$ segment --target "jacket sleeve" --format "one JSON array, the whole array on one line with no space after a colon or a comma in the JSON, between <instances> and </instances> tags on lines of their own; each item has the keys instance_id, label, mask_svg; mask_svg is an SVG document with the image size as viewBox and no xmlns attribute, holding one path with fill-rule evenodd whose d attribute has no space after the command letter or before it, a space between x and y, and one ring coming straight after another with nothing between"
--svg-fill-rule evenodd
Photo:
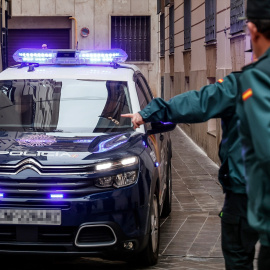
<instances>
[{"instance_id":1,"label":"jacket sleeve","mask_svg":"<svg viewBox=\"0 0 270 270\"><path fill-rule=\"evenodd\" d=\"M245 117L247 124L248 131L252 142L256 157L261 163L270 162L270 119L269 115L270 105L270 81L269 76L262 72L257 69L250 69L241 80L243 87L242 101L244 109ZM243 128L240 126L241 130Z\"/></svg>"},{"instance_id":2,"label":"jacket sleeve","mask_svg":"<svg viewBox=\"0 0 270 270\"><path fill-rule=\"evenodd\" d=\"M172 98L167 102L161 98L154 98L140 113L145 122L150 122L167 121L177 123L197 123L206 121L212 118L218 118L227 116L234 113L237 94L237 77L239 76L232 73L218 82L202 87L200 91L192 90L176 96Z\"/></svg>"}]
</instances>

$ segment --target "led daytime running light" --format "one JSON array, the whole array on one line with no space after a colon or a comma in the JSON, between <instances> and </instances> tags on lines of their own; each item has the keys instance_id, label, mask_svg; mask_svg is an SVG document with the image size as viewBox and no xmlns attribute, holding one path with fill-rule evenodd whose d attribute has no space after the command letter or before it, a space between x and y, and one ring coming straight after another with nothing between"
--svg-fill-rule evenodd
<instances>
[{"instance_id":1,"label":"led daytime running light","mask_svg":"<svg viewBox=\"0 0 270 270\"><path fill-rule=\"evenodd\" d=\"M122 165L128 165L133 164L137 161L136 157L130 157L132 158L128 158L121 160Z\"/></svg>"},{"instance_id":2,"label":"led daytime running light","mask_svg":"<svg viewBox=\"0 0 270 270\"><path fill-rule=\"evenodd\" d=\"M104 164L100 164L96 166L96 170L103 170L110 169L112 167L112 163L102 163Z\"/></svg>"},{"instance_id":3,"label":"led daytime running light","mask_svg":"<svg viewBox=\"0 0 270 270\"><path fill-rule=\"evenodd\" d=\"M134 156L131 157L122 159L123 160L114 161L116 162L111 162L103 163L96 165L96 169L97 171L113 169L113 168L127 166L133 165L138 163L138 157Z\"/></svg>"}]
</instances>

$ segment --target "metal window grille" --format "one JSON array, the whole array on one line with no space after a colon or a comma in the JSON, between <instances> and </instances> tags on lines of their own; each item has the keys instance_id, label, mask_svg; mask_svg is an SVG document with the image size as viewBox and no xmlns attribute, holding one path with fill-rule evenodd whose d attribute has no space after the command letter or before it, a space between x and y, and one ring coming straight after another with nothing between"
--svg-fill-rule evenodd
<instances>
[{"instance_id":1,"label":"metal window grille","mask_svg":"<svg viewBox=\"0 0 270 270\"><path fill-rule=\"evenodd\" d=\"M161 11L161 0L157 0L157 13L158 15Z\"/></svg>"},{"instance_id":2,"label":"metal window grille","mask_svg":"<svg viewBox=\"0 0 270 270\"><path fill-rule=\"evenodd\" d=\"M169 5L171 1L169 0L165 0L165 6L168 6Z\"/></svg>"},{"instance_id":3,"label":"metal window grille","mask_svg":"<svg viewBox=\"0 0 270 270\"><path fill-rule=\"evenodd\" d=\"M0 21L1 19L0 25L1 41L1 45L2 63L2 68L3 70L7 68L8 66L8 19L10 18L11 12L10 5L10 1L6 0L5 1L6 8L4 9L1 0L0 17ZM4 26L3 24L4 21Z\"/></svg>"},{"instance_id":4,"label":"metal window grille","mask_svg":"<svg viewBox=\"0 0 270 270\"><path fill-rule=\"evenodd\" d=\"M216 40L216 0L206 0L205 3L205 16L206 14L205 23L205 42Z\"/></svg>"},{"instance_id":5,"label":"metal window grille","mask_svg":"<svg viewBox=\"0 0 270 270\"><path fill-rule=\"evenodd\" d=\"M174 5L171 5L169 9L169 53L172 54L174 53Z\"/></svg>"},{"instance_id":6,"label":"metal window grille","mask_svg":"<svg viewBox=\"0 0 270 270\"><path fill-rule=\"evenodd\" d=\"M167 7L165 6L173 5L174 4L174 0L165 0L164 6Z\"/></svg>"},{"instance_id":7,"label":"metal window grille","mask_svg":"<svg viewBox=\"0 0 270 270\"><path fill-rule=\"evenodd\" d=\"M120 48L124 50L128 55L127 61L150 61L150 16L111 16L111 48Z\"/></svg>"},{"instance_id":8,"label":"metal window grille","mask_svg":"<svg viewBox=\"0 0 270 270\"><path fill-rule=\"evenodd\" d=\"M230 33L233 34L243 31L244 23L244 21L243 20L239 20L239 17L244 17L245 10L244 4L244 0L231 0L230 19Z\"/></svg>"},{"instance_id":9,"label":"metal window grille","mask_svg":"<svg viewBox=\"0 0 270 270\"><path fill-rule=\"evenodd\" d=\"M184 0L184 49L190 49L191 47L191 1L189 0Z\"/></svg>"},{"instance_id":10,"label":"metal window grille","mask_svg":"<svg viewBox=\"0 0 270 270\"><path fill-rule=\"evenodd\" d=\"M160 56L164 56L165 54L165 18L164 13L160 15Z\"/></svg>"}]
</instances>

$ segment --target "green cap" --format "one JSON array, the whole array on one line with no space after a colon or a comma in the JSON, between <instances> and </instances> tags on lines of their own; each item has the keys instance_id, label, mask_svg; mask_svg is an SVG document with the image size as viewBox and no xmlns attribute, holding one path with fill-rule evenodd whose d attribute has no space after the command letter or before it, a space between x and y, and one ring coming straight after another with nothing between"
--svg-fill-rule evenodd
<instances>
[{"instance_id":1,"label":"green cap","mask_svg":"<svg viewBox=\"0 0 270 270\"><path fill-rule=\"evenodd\" d=\"M248 0L247 3L247 9L246 13L247 19L265 19L270 20L270 0Z\"/></svg>"}]
</instances>

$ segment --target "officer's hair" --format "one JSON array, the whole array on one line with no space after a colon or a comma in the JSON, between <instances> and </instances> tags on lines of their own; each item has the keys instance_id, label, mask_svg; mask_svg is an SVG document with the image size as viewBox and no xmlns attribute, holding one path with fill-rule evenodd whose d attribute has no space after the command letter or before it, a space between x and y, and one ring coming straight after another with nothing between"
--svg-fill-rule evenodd
<instances>
[{"instance_id":1,"label":"officer's hair","mask_svg":"<svg viewBox=\"0 0 270 270\"><path fill-rule=\"evenodd\" d=\"M256 25L258 32L264 35L266 39L270 40L270 20L251 19L249 21Z\"/></svg>"}]
</instances>

